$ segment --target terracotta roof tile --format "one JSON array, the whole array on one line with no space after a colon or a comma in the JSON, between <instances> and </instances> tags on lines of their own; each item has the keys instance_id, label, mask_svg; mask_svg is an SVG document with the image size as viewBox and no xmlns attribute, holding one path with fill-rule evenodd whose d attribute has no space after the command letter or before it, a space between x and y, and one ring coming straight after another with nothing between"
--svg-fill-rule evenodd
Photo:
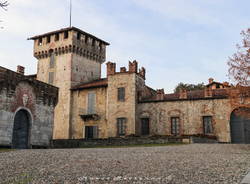
<instances>
[{"instance_id":1,"label":"terracotta roof tile","mask_svg":"<svg viewBox=\"0 0 250 184\"><path fill-rule=\"evenodd\" d=\"M99 79L91 82L87 82L86 84L86 82L75 86L70 89L74 90L78 90L91 88L106 87L108 86L108 82L107 78L102 78L104 79Z\"/></svg>"}]
</instances>

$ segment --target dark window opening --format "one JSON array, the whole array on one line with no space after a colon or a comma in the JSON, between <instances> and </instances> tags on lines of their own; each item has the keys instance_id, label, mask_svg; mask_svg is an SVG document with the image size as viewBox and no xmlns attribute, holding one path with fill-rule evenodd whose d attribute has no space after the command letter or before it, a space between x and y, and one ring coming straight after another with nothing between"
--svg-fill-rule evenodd
<instances>
[{"instance_id":1,"label":"dark window opening","mask_svg":"<svg viewBox=\"0 0 250 184\"><path fill-rule=\"evenodd\" d=\"M221 87L220 86L219 84L216 84L216 87L217 89Z\"/></svg>"},{"instance_id":2,"label":"dark window opening","mask_svg":"<svg viewBox=\"0 0 250 184\"><path fill-rule=\"evenodd\" d=\"M141 135L149 135L150 132L149 127L149 118L142 118L141 121Z\"/></svg>"},{"instance_id":3,"label":"dark window opening","mask_svg":"<svg viewBox=\"0 0 250 184\"><path fill-rule=\"evenodd\" d=\"M85 138L88 139L93 139L98 138L98 127L96 126L85 126Z\"/></svg>"},{"instance_id":4,"label":"dark window opening","mask_svg":"<svg viewBox=\"0 0 250 184\"><path fill-rule=\"evenodd\" d=\"M80 40L81 38L81 33L78 32L77 35L77 40Z\"/></svg>"},{"instance_id":5,"label":"dark window opening","mask_svg":"<svg viewBox=\"0 0 250 184\"><path fill-rule=\"evenodd\" d=\"M95 40L93 38L92 42L92 46L95 46Z\"/></svg>"},{"instance_id":6,"label":"dark window opening","mask_svg":"<svg viewBox=\"0 0 250 184\"><path fill-rule=\"evenodd\" d=\"M88 43L88 38L89 37L85 36L85 43Z\"/></svg>"},{"instance_id":7,"label":"dark window opening","mask_svg":"<svg viewBox=\"0 0 250 184\"><path fill-rule=\"evenodd\" d=\"M42 38L39 38L38 42L38 46L41 46L42 44Z\"/></svg>"},{"instance_id":8,"label":"dark window opening","mask_svg":"<svg viewBox=\"0 0 250 184\"><path fill-rule=\"evenodd\" d=\"M123 87L119 88L118 89L118 101L125 101L125 88Z\"/></svg>"},{"instance_id":9,"label":"dark window opening","mask_svg":"<svg viewBox=\"0 0 250 184\"><path fill-rule=\"evenodd\" d=\"M56 34L55 35L55 41L59 41L59 33L58 33Z\"/></svg>"},{"instance_id":10,"label":"dark window opening","mask_svg":"<svg viewBox=\"0 0 250 184\"><path fill-rule=\"evenodd\" d=\"M212 117L210 116L204 116L203 119L203 130L205 135L208 134L212 134L213 132L212 121Z\"/></svg>"},{"instance_id":11,"label":"dark window opening","mask_svg":"<svg viewBox=\"0 0 250 184\"><path fill-rule=\"evenodd\" d=\"M69 35L68 31L65 31L64 34L64 39L67 39Z\"/></svg>"},{"instance_id":12,"label":"dark window opening","mask_svg":"<svg viewBox=\"0 0 250 184\"><path fill-rule=\"evenodd\" d=\"M178 117L171 117L171 134L174 135L179 135L180 133L180 118Z\"/></svg>"},{"instance_id":13,"label":"dark window opening","mask_svg":"<svg viewBox=\"0 0 250 184\"><path fill-rule=\"evenodd\" d=\"M126 133L126 118L117 118L117 135L120 136L124 136Z\"/></svg>"},{"instance_id":14,"label":"dark window opening","mask_svg":"<svg viewBox=\"0 0 250 184\"><path fill-rule=\"evenodd\" d=\"M47 36L47 43L50 43L51 41L51 37L49 36Z\"/></svg>"}]
</instances>

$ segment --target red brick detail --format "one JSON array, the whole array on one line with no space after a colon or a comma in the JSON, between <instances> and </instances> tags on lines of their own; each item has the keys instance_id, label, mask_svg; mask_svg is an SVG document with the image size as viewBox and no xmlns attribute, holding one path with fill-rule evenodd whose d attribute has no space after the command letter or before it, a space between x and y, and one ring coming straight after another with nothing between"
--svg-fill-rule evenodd
<instances>
[{"instance_id":1,"label":"red brick detail","mask_svg":"<svg viewBox=\"0 0 250 184\"><path fill-rule=\"evenodd\" d=\"M105 65L107 65L107 76L112 75L114 75L116 71L116 63L109 62Z\"/></svg>"},{"instance_id":2,"label":"red brick detail","mask_svg":"<svg viewBox=\"0 0 250 184\"><path fill-rule=\"evenodd\" d=\"M129 72L132 73L137 73L138 71L138 63L135 59L133 62L129 62Z\"/></svg>"},{"instance_id":3,"label":"red brick detail","mask_svg":"<svg viewBox=\"0 0 250 184\"><path fill-rule=\"evenodd\" d=\"M25 67L18 65L17 68L17 73L24 75L25 71Z\"/></svg>"}]
</instances>

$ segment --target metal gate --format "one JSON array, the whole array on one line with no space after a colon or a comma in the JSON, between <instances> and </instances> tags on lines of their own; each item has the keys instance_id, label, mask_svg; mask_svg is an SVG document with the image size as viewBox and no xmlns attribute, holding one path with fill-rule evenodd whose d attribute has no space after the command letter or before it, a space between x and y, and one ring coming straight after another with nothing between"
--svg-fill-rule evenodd
<instances>
[{"instance_id":1,"label":"metal gate","mask_svg":"<svg viewBox=\"0 0 250 184\"><path fill-rule=\"evenodd\" d=\"M18 149L25 149L29 148L29 125L30 127L29 118L27 111L23 110L21 110L17 112L14 119L13 135L12 140L12 147Z\"/></svg>"},{"instance_id":2,"label":"metal gate","mask_svg":"<svg viewBox=\"0 0 250 184\"><path fill-rule=\"evenodd\" d=\"M250 109L248 109L244 108L244 109L235 110L231 115L230 123L231 131L231 142L234 143L246 143L250 144L250 119L249 117L250 113Z\"/></svg>"}]
</instances>

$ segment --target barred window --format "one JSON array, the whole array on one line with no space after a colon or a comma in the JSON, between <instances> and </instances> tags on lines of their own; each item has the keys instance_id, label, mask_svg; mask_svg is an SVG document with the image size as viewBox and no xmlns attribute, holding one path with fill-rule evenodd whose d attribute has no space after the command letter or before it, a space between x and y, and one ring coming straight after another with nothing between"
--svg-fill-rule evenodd
<instances>
[{"instance_id":1,"label":"barred window","mask_svg":"<svg viewBox=\"0 0 250 184\"><path fill-rule=\"evenodd\" d=\"M119 88L118 89L118 101L125 101L125 88L123 87Z\"/></svg>"},{"instance_id":2,"label":"barred window","mask_svg":"<svg viewBox=\"0 0 250 184\"><path fill-rule=\"evenodd\" d=\"M117 118L117 134L118 136L122 136L126 134L126 118Z\"/></svg>"},{"instance_id":3,"label":"barred window","mask_svg":"<svg viewBox=\"0 0 250 184\"><path fill-rule=\"evenodd\" d=\"M178 117L171 117L171 134L174 135L179 135L180 133L180 118Z\"/></svg>"},{"instance_id":4,"label":"barred window","mask_svg":"<svg viewBox=\"0 0 250 184\"><path fill-rule=\"evenodd\" d=\"M212 116L204 116L203 119L203 128L204 134L209 134L213 133L212 120Z\"/></svg>"}]
</instances>

